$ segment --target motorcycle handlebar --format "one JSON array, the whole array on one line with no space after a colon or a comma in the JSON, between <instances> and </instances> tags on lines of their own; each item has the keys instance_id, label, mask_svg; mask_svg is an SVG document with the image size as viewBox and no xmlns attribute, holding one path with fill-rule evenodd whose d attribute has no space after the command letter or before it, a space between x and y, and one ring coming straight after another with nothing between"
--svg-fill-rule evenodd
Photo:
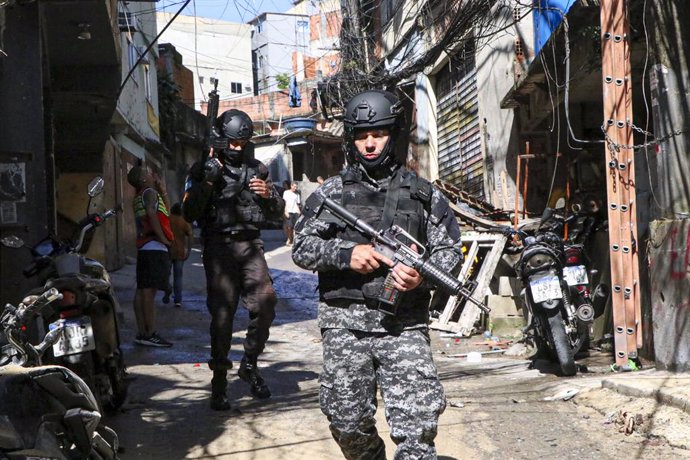
<instances>
[{"instance_id":1,"label":"motorcycle handlebar","mask_svg":"<svg viewBox=\"0 0 690 460\"><path fill-rule=\"evenodd\" d=\"M56 300L62 299L63 295L55 288L51 288L38 297L35 301L30 304L23 307L21 303L16 315L19 325L25 324L30 320L45 306Z\"/></svg>"},{"instance_id":2,"label":"motorcycle handlebar","mask_svg":"<svg viewBox=\"0 0 690 460\"><path fill-rule=\"evenodd\" d=\"M123 210L122 204L119 204L114 207L107 210L101 214L97 213L89 216L86 224L81 228L77 242L74 248L75 252L79 252L83 244L86 234L92 229L100 225L108 219L112 217Z\"/></svg>"}]
</instances>

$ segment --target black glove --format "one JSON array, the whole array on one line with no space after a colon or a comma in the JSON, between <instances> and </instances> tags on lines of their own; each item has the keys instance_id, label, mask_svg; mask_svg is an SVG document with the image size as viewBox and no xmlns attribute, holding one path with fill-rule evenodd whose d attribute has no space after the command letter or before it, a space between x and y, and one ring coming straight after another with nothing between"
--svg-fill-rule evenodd
<instances>
[{"instance_id":1,"label":"black glove","mask_svg":"<svg viewBox=\"0 0 690 460\"><path fill-rule=\"evenodd\" d=\"M222 169L222 163L216 158L211 158L204 163L204 179L208 182L214 183L220 176Z\"/></svg>"},{"instance_id":2,"label":"black glove","mask_svg":"<svg viewBox=\"0 0 690 460\"><path fill-rule=\"evenodd\" d=\"M217 158L211 158L204 162L199 161L195 163L190 167L189 174L192 179L197 182L214 182L221 176L222 164Z\"/></svg>"}]
</instances>

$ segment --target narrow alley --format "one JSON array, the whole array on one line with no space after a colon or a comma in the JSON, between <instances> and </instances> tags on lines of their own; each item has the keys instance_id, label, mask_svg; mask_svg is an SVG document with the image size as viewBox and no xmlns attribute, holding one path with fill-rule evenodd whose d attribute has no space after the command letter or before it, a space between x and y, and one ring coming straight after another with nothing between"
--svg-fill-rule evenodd
<instances>
[{"instance_id":1,"label":"narrow alley","mask_svg":"<svg viewBox=\"0 0 690 460\"><path fill-rule=\"evenodd\" d=\"M294 266L280 231L265 232L267 257L280 300L268 347L258 364L274 395L268 401L253 400L246 385L231 371L229 393L233 408L228 414L211 411L208 404L211 373L207 366L209 345L203 269L198 248L186 263L184 300L182 309L157 301L159 331L175 344L170 350L133 346L133 321L134 265L129 264L111 275L121 302L124 319L121 334L131 380L129 398L122 411L105 419L118 433L122 449L121 458L126 459L333 459L342 458L319 408L318 398L321 346L316 321L316 276ZM479 363L468 363L465 358L452 357L456 342L434 331L432 335L435 358L449 403L440 421L437 443L440 459L527 459L539 457L567 459L638 458L690 458L690 414L641 398L630 398L601 388L602 379L613 376L607 369L611 356L593 356L585 361L590 371L569 379L558 377L547 367L529 370L529 360L487 356ZM247 315L241 306L237 316L231 356L236 365L241 357L241 346ZM631 435L621 433L620 410L640 415ZM389 459L395 450L380 406L377 414L379 431L386 442ZM633 377L645 379L644 370Z\"/></svg>"}]
</instances>

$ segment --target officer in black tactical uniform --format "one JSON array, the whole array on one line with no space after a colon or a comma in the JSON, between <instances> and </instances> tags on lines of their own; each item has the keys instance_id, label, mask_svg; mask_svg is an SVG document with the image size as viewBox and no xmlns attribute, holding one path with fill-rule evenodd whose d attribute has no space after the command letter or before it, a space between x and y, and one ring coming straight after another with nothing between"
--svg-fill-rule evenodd
<instances>
[{"instance_id":1,"label":"officer in black tactical uniform","mask_svg":"<svg viewBox=\"0 0 690 460\"><path fill-rule=\"evenodd\" d=\"M462 257L458 225L445 197L430 183L403 167L396 156L396 141L404 128L404 114L399 100L390 92L371 90L355 95L346 106L344 115L347 167L337 176L330 178L311 195L303 207L303 215L297 224L293 255L294 262L304 268L318 271L320 300L318 320L322 335L324 365L320 380L320 401L322 410L328 418L332 434L347 459L385 459L384 443L375 428L376 390L380 388L393 441L398 445L395 459L436 459L435 440L438 418L445 408L445 398L432 357L428 327L429 288L415 269L393 262L375 250L368 240L356 231L344 226L326 212L317 213L323 198L329 197L378 230L398 224L424 245L433 263L450 272L461 262ZM402 293L396 312L378 301L384 278L392 266L395 289Z\"/></svg>"},{"instance_id":2,"label":"officer in black tactical uniform","mask_svg":"<svg viewBox=\"0 0 690 460\"><path fill-rule=\"evenodd\" d=\"M271 183L267 167L251 155L253 145L249 142L253 133L253 122L246 113L233 109L223 113L215 120L212 137L214 151L210 160L193 165L190 171L192 185L185 195L183 206L184 217L188 222L197 221L202 228L203 258L207 282L207 305L212 317L210 328L211 344L211 358L208 365L213 370L211 406L215 410L227 410L231 408L226 394L227 372L233 366L228 357L231 344L234 317L241 294L250 317L244 345L244 354L237 374L250 385L252 396L261 399L270 397L270 390L257 370L257 359L269 337L269 328L275 316L276 297L264 255L260 229L267 219L281 219L284 209L284 202Z\"/></svg>"}]
</instances>

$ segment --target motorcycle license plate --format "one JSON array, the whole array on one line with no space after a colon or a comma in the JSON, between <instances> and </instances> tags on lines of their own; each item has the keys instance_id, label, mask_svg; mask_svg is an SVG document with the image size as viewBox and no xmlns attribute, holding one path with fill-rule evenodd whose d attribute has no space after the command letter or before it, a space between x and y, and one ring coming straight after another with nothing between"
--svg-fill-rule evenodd
<instances>
[{"instance_id":1,"label":"motorcycle license plate","mask_svg":"<svg viewBox=\"0 0 690 460\"><path fill-rule=\"evenodd\" d=\"M554 275L530 281L530 287L533 299L535 303L540 303L549 300L558 299L562 298L562 292L558 276Z\"/></svg>"},{"instance_id":2,"label":"motorcycle license plate","mask_svg":"<svg viewBox=\"0 0 690 460\"><path fill-rule=\"evenodd\" d=\"M574 286L579 285L588 284L588 277L586 268L583 264L578 266L568 266L564 267L563 271L563 275L569 286Z\"/></svg>"},{"instance_id":3,"label":"motorcycle license plate","mask_svg":"<svg viewBox=\"0 0 690 460\"><path fill-rule=\"evenodd\" d=\"M50 325L51 330L63 324L63 331L59 339L53 346L53 353L55 357L80 353L95 349L95 343L91 321L87 316L75 319L62 319Z\"/></svg>"}]
</instances>

